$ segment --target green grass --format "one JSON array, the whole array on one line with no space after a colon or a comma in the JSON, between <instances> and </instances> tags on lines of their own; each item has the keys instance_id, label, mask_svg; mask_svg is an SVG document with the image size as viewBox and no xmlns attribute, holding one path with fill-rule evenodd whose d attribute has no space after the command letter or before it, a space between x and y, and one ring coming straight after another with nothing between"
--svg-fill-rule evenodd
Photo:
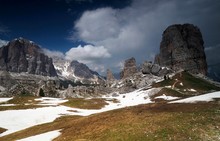
<instances>
[{"instance_id":1,"label":"green grass","mask_svg":"<svg viewBox=\"0 0 220 141\"><path fill-rule=\"evenodd\" d=\"M190 73L186 72L182 72L177 74L171 79L168 79L158 83L153 84L153 87L158 87L173 86L175 82L176 83L174 87L172 88L174 89L180 93L184 93L186 95L191 95L204 93L212 91L220 91L220 87L218 87L200 78L197 78L191 75ZM197 92L186 91L188 90L186 89L195 89ZM180 85L180 83L183 83L183 86Z\"/></svg>"}]
</instances>

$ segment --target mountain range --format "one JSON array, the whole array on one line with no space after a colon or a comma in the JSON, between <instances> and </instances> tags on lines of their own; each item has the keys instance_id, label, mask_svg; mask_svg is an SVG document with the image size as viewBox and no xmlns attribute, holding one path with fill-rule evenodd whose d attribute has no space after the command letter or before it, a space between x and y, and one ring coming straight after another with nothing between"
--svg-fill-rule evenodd
<instances>
[{"instance_id":1,"label":"mountain range","mask_svg":"<svg viewBox=\"0 0 220 141\"><path fill-rule=\"evenodd\" d=\"M155 56L155 62L153 63L145 60L141 66L137 66L135 58L125 59L124 68L120 74L120 79L115 79L110 69L107 72L107 78L106 80L96 72L92 70L86 65L75 60L70 61L62 58L56 57L51 58L46 55L41 47L32 41L20 37L5 44L0 48L0 78L1 90L0 95L18 95L26 93L33 95L39 95L39 91L43 91L46 96L63 97L81 97L110 93L116 91L120 91L121 93L133 91L135 89L148 86L161 79L164 79L173 73L178 72L181 70L194 74L200 74L205 77L208 73L205 50L204 49L204 42L199 28L191 24L177 24L169 26L163 33L160 46L160 50L159 54Z\"/></svg>"}]
</instances>

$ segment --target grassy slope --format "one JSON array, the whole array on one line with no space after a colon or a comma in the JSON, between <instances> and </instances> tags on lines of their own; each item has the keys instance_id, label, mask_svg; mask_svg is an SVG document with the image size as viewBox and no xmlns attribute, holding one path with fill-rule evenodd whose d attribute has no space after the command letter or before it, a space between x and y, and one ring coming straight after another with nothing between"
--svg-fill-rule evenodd
<instances>
[{"instance_id":1,"label":"grassy slope","mask_svg":"<svg viewBox=\"0 0 220 141\"><path fill-rule=\"evenodd\" d=\"M163 87L170 86L173 88L163 88L156 96L164 94L172 96L183 97L188 97L194 95L196 95L209 92L212 91L220 91L220 88L202 79L198 78L197 78L186 72L181 72L172 77L172 79L170 79L154 84L153 83L153 87ZM196 92L190 91L187 89L192 89L196 90ZM183 85L180 84L182 83Z\"/></svg>"},{"instance_id":2,"label":"grassy slope","mask_svg":"<svg viewBox=\"0 0 220 141\"><path fill-rule=\"evenodd\" d=\"M155 104L141 105L133 107L130 107L93 115L87 117L71 116L62 117L54 121L54 122L36 126L4 137L0 138L1 141L9 141L26 137L58 129L62 129L62 135L55 139L55 141L67 141L84 139L87 140L101 140L105 141L126 140L130 141L139 140L137 141L146 140L185 140L217 140L220 135L219 129L220 127L220 107L218 103L201 103L199 104Z\"/></svg>"}]
</instances>

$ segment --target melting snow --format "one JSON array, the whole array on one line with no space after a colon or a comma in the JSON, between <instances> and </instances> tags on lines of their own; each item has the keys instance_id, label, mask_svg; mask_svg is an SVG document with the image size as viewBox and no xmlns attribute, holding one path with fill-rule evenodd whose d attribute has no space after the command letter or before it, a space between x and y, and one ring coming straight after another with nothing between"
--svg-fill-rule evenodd
<instances>
[{"instance_id":1,"label":"melting snow","mask_svg":"<svg viewBox=\"0 0 220 141\"><path fill-rule=\"evenodd\" d=\"M164 94L162 96L158 96L154 98L157 99L161 99L168 100L172 100L179 99L179 97L167 96Z\"/></svg>"},{"instance_id":2,"label":"melting snow","mask_svg":"<svg viewBox=\"0 0 220 141\"><path fill-rule=\"evenodd\" d=\"M16 140L19 141L51 141L56 138L61 134L60 131L61 130L54 130L56 131L52 131L37 135L22 139L20 140Z\"/></svg>"},{"instance_id":3,"label":"melting snow","mask_svg":"<svg viewBox=\"0 0 220 141\"><path fill-rule=\"evenodd\" d=\"M141 104L153 103L152 102L148 96L152 95L160 90L159 88L152 88L154 89L145 90L141 90L141 89L125 94L121 94L117 97L108 96L102 98L106 98L111 100L115 99L119 101L119 103L115 103L112 101L107 101L109 105L107 105L101 109L95 110L72 108L64 106L58 105L60 106L46 107L33 109L19 110L14 110L0 111L0 116L1 118L0 123L0 127L7 129L9 129L1 134L0 135L0 136L4 136L18 131L33 126L37 125L54 121L57 118L63 115L74 115L87 116L92 114L99 113L111 110L122 108L129 106L133 106ZM58 98L41 98L35 100L41 100L43 104L57 104L65 102L65 100Z\"/></svg>"},{"instance_id":4,"label":"melting snow","mask_svg":"<svg viewBox=\"0 0 220 141\"><path fill-rule=\"evenodd\" d=\"M66 100L59 98L44 97L35 99L37 101L42 101L38 104L36 105L56 105L69 101L67 100Z\"/></svg>"},{"instance_id":5,"label":"melting snow","mask_svg":"<svg viewBox=\"0 0 220 141\"><path fill-rule=\"evenodd\" d=\"M0 103L6 102L14 98L12 97L10 98L0 98Z\"/></svg>"},{"instance_id":6,"label":"melting snow","mask_svg":"<svg viewBox=\"0 0 220 141\"><path fill-rule=\"evenodd\" d=\"M0 114L1 119L0 122L0 127L7 129L8 129L7 131L3 132L0 136L4 136L18 131L26 128L40 124L51 122L62 115L66 114L70 114L72 113L67 110L72 110L71 108L64 106L58 106L54 107L47 107L34 109L20 110L13 110L1 111Z\"/></svg>"},{"instance_id":7,"label":"melting snow","mask_svg":"<svg viewBox=\"0 0 220 141\"><path fill-rule=\"evenodd\" d=\"M215 92L202 95L192 97L179 100L170 102L168 103L191 103L202 102L206 102L213 101L215 97L216 98L220 98L220 91L216 92Z\"/></svg>"},{"instance_id":8,"label":"melting snow","mask_svg":"<svg viewBox=\"0 0 220 141\"><path fill-rule=\"evenodd\" d=\"M188 91L194 92L198 92L194 89L188 89Z\"/></svg>"},{"instance_id":9,"label":"melting snow","mask_svg":"<svg viewBox=\"0 0 220 141\"><path fill-rule=\"evenodd\" d=\"M16 106L16 104L1 104L0 106Z\"/></svg>"}]
</instances>

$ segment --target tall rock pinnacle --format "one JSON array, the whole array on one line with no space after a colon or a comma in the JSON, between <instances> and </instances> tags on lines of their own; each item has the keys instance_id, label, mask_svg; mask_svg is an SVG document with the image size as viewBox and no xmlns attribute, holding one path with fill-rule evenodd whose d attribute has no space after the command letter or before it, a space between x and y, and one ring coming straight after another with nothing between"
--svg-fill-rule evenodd
<instances>
[{"instance_id":1,"label":"tall rock pinnacle","mask_svg":"<svg viewBox=\"0 0 220 141\"><path fill-rule=\"evenodd\" d=\"M157 63L161 66L166 66L171 68L174 70L184 69L193 73L201 73L205 75L207 74L207 67L206 56L204 51L204 47L203 45L204 43L201 32L200 32L199 28L191 24L185 24L181 25L179 24L175 24L177 25L172 25L170 26L163 32L162 39L160 46L160 52L155 58L155 63Z\"/></svg>"}]
</instances>

